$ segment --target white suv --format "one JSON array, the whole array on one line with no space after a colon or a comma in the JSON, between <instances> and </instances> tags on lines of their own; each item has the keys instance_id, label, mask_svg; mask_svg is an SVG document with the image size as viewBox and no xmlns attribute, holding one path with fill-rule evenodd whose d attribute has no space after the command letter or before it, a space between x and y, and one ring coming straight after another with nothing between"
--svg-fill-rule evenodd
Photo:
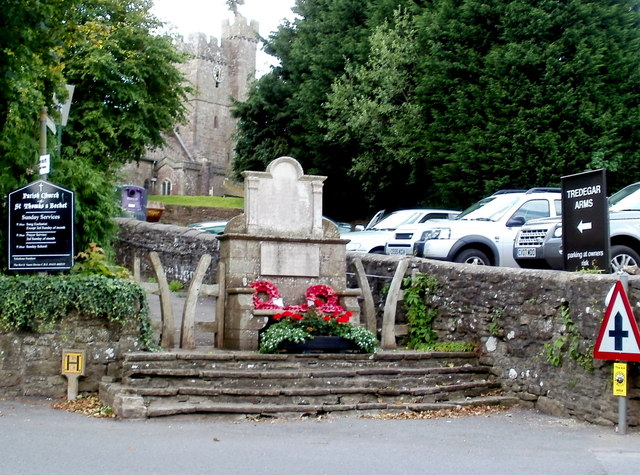
<instances>
[{"instance_id":1,"label":"white suv","mask_svg":"<svg viewBox=\"0 0 640 475\"><path fill-rule=\"evenodd\" d=\"M531 219L561 215L561 194L559 188L533 188L529 190L503 190L481 200L452 220L436 220L423 230L421 238L414 243L414 254L420 257L472 264L519 267L513 257L514 240L520 227Z\"/></svg>"},{"instance_id":2,"label":"white suv","mask_svg":"<svg viewBox=\"0 0 640 475\"><path fill-rule=\"evenodd\" d=\"M387 241L392 238L394 232L398 226L405 224L423 223L423 222L434 219L445 219L458 213L457 211L434 209L407 209L394 212L377 221L381 216L382 212L378 213L364 231L345 232L341 233L341 238L351 240L346 246L347 251L382 254L384 253Z\"/></svg>"}]
</instances>

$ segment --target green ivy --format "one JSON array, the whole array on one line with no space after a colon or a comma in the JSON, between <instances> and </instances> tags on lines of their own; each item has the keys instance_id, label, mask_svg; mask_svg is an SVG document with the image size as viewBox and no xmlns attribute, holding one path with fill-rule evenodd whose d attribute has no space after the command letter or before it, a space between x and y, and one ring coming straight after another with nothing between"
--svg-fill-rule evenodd
<instances>
[{"instance_id":1,"label":"green ivy","mask_svg":"<svg viewBox=\"0 0 640 475\"><path fill-rule=\"evenodd\" d=\"M427 302L427 297L433 295L439 285L438 281L433 277L423 273L416 273L415 275L405 278L403 282L403 288L404 294L403 303L406 313L409 328L408 335L407 347L415 349L424 349L437 341L437 334L432 330L433 321L437 315L437 311L428 307Z\"/></svg>"},{"instance_id":2,"label":"green ivy","mask_svg":"<svg viewBox=\"0 0 640 475\"><path fill-rule=\"evenodd\" d=\"M57 323L74 310L82 314L104 319L111 322L123 323L135 319L138 323L140 341L145 349L150 349L155 346L152 338L153 334L145 290L133 280L113 278L102 275L78 275L36 275L0 276L0 329L7 331L21 331L38 332L48 328Z\"/></svg>"},{"instance_id":3,"label":"green ivy","mask_svg":"<svg viewBox=\"0 0 640 475\"><path fill-rule=\"evenodd\" d=\"M583 340L570 315L569 305L563 304L560 310L561 317L565 328L564 332L560 336L549 343L544 344L543 349L543 354L548 362L554 366L561 366L565 355L576 362L579 366L588 371L594 370L593 359L593 345L589 346L585 352L580 351L582 340Z\"/></svg>"},{"instance_id":4,"label":"green ivy","mask_svg":"<svg viewBox=\"0 0 640 475\"><path fill-rule=\"evenodd\" d=\"M492 312L490 321L487 326L487 328L492 336L499 336L502 330L500 322L503 316L503 309L494 308Z\"/></svg>"}]
</instances>

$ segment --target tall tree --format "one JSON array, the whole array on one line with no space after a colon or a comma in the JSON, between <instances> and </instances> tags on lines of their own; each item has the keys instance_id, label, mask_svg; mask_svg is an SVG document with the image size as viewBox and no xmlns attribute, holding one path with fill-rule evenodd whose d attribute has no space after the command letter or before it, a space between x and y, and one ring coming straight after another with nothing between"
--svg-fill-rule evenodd
<instances>
[{"instance_id":1,"label":"tall tree","mask_svg":"<svg viewBox=\"0 0 640 475\"><path fill-rule=\"evenodd\" d=\"M371 1L355 5L343 0L298 1L303 16L293 24L280 29L267 45L283 61L269 79L259 80L249 100L238 109L241 125L238 170L276 156L271 152L285 150L311 164L311 171L329 174L326 190L340 203L357 203L365 194L372 204L388 203L389 207L424 204L462 207L500 188L559 184L559 176L599 167L608 168L611 190L640 178L639 115L640 88L639 7L637 0L446 0L393 2ZM387 8L403 5L410 13L403 26L396 27ZM355 28L339 21L352 18L339 8L353 8L362 15ZM342 189L335 194L330 181L339 175ZM337 34L323 37L323 27ZM385 18L390 24L376 30ZM328 81L336 81L332 90L327 88Z\"/></svg>"},{"instance_id":2,"label":"tall tree","mask_svg":"<svg viewBox=\"0 0 640 475\"><path fill-rule=\"evenodd\" d=\"M62 93L65 82L75 86L71 115L62 135L61 156L55 149L55 140L49 141L55 154L50 180L76 192L77 244L82 249L92 240L108 246L115 230L112 219L118 208L114 187L120 165L126 161L139 159L147 147L159 146L162 142L161 133L186 117L184 103L189 89L175 64L186 58L175 50L171 37L156 35L161 23L150 14L151 0L45 0L40 1L10 1L0 9L13 26L13 17L21 19L20 33L27 41L23 44L3 35L1 47L9 59L0 60L0 76L7 84L7 90L0 90L0 119L4 125L0 132L0 189L4 194L37 178L34 169L37 162L38 112L42 106L51 105L54 92ZM0 246L4 246L6 225L0 231ZM46 41L37 39L45 33L49 36ZM6 253L1 251L0 260L4 261ZM6 208L2 215L6 223Z\"/></svg>"},{"instance_id":3,"label":"tall tree","mask_svg":"<svg viewBox=\"0 0 640 475\"><path fill-rule=\"evenodd\" d=\"M412 206L424 199L424 189L429 176L417 163L422 150L419 134L422 129L422 116L421 105L416 99L416 69L420 51L413 17L405 12L398 11L393 19L374 29L370 39L370 51L368 59L362 64L348 63L345 74L335 81L325 106L327 113L327 139L348 145L355 153L350 172L362 184L362 188L373 206L389 206L389 196L393 197L393 206Z\"/></svg>"},{"instance_id":4,"label":"tall tree","mask_svg":"<svg viewBox=\"0 0 640 475\"><path fill-rule=\"evenodd\" d=\"M257 81L246 102L237 105L235 116L239 118L238 139L234 169L238 172L249 169L263 169L270 160L282 155L289 155L299 160L307 173L329 175L324 192L326 213L339 218L347 215L344 203L347 196L354 209L362 208L367 204L358 182L349 175L351 153L344 149L344 145L326 139L326 113L322 106L326 100L335 77L343 72L347 61L361 63L367 57L370 28L391 14L394 7L408 0L297 0L294 10L299 16L293 23L284 23L266 44L265 50L280 59L280 65Z\"/></svg>"},{"instance_id":5,"label":"tall tree","mask_svg":"<svg viewBox=\"0 0 640 475\"><path fill-rule=\"evenodd\" d=\"M633 176L639 179L638 122L640 94L640 58L637 1L631 1L553 0L515 1L436 0L420 19L421 42L426 52L420 83L420 100L429 114L425 116L425 167L432 170L434 181L450 203L469 200L504 187L558 184L561 175L603 166L611 170L612 187ZM623 162L629 175L622 177L615 172Z\"/></svg>"}]
</instances>

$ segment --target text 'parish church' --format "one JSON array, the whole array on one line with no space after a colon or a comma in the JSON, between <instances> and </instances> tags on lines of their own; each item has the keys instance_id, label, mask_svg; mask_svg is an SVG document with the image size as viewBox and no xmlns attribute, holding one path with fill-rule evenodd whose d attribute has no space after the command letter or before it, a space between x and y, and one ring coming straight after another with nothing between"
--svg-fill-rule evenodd
<instances>
[{"instance_id":1,"label":"text 'parish church'","mask_svg":"<svg viewBox=\"0 0 640 475\"><path fill-rule=\"evenodd\" d=\"M207 39L203 33L190 35L188 41L180 43L179 47L191 54L191 60L179 66L195 90L188 104L188 124L177 127L165 137L167 144L164 148L151 151L138 163L127 164L122 171L128 183L145 187L149 194L176 195L229 195L230 187L225 180L230 175L234 145L233 135L236 129L237 120L231 117L232 98L242 101L246 100L249 86L254 79L258 38L258 22L247 20L235 10L233 22L227 20L222 23L222 32L220 44L216 38Z\"/></svg>"}]
</instances>

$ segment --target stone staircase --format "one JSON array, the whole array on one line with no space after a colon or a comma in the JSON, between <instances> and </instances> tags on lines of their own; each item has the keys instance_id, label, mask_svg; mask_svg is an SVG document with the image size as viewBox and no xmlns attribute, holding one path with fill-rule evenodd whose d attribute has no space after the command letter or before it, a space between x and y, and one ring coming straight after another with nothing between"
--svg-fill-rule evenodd
<instances>
[{"instance_id":1,"label":"stone staircase","mask_svg":"<svg viewBox=\"0 0 640 475\"><path fill-rule=\"evenodd\" d=\"M195 413L250 415L319 415L336 412L376 413L431 410L466 405L493 404L513 404L514 399L496 395L501 386L490 374L488 367L479 365L476 353L428 353L404 351L381 352L374 354L291 354L263 355L252 352L236 352L215 350L211 352L189 352L177 351L156 353L138 352L126 355L123 365L123 377L121 382L102 381L99 396L122 418L140 418Z\"/></svg>"}]
</instances>

